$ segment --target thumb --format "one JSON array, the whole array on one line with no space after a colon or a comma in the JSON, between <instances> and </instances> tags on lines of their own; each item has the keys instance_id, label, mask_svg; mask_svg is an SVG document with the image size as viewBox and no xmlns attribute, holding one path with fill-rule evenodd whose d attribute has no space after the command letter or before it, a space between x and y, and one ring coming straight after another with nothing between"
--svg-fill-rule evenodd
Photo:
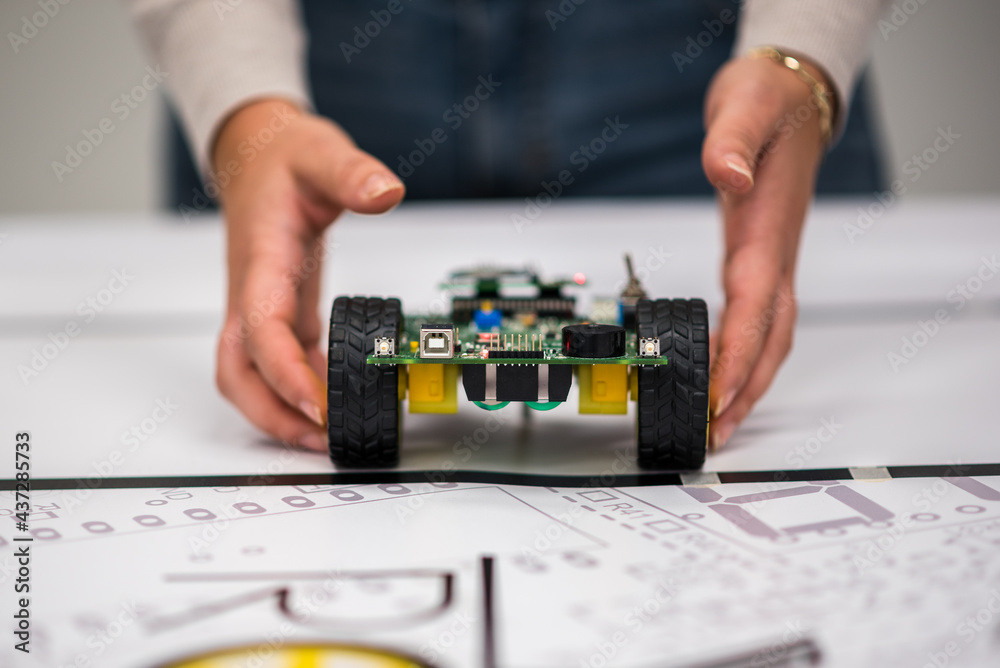
<instances>
[{"instance_id":1,"label":"thumb","mask_svg":"<svg viewBox=\"0 0 1000 668\"><path fill-rule=\"evenodd\" d=\"M734 82L723 77L714 84L708 100L706 119L707 132L702 151L703 168L710 183L721 191L745 195L753 188L759 157L773 136L783 109L778 93L755 91L751 93L740 90L746 83Z\"/></svg>"},{"instance_id":2,"label":"thumb","mask_svg":"<svg viewBox=\"0 0 1000 668\"><path fill-rule=\"evenodd\" d=\"M331 135L299 154L293 168L296 175L321 193L325 198L338 207L359 213L375 214L385 212L400 203L405 193L405 187L401 180L386 166L376 158L358 148L344 132L333 126Z\"/></svg>"}]
</instances>

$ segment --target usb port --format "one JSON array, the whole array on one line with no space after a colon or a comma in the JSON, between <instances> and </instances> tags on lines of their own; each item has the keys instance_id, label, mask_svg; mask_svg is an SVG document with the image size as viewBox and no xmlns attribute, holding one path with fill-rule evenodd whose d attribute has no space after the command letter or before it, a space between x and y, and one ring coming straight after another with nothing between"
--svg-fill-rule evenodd
<instances>
[{"instance_id":1,"label":"usb port","mask_svg":"<svg viewBox=\"0 0 1000 668\"><path fill-rule=\"evenodd\" d=\"M454 356L455 325L447 323L445 324L421 324L419 354L421 358L430 358L449 359Z\"/></svg>"}]
</instances>

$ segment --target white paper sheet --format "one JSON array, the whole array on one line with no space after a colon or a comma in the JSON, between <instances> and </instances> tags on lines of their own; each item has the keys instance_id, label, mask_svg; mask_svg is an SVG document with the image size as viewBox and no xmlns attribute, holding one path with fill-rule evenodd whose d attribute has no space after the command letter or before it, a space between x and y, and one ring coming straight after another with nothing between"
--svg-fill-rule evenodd
<instances>
[{"instance_id":1,"label":"white paper sheet","mask_svg":"<svg viewBox=\"0 0 1000 668\"><path fill-rule=\"evenodd\" d=\"M413 665L382 663L336 663L333 648L306 655L292 645L353 643L420 658L435 666L680 666L767 665L804 645L816 649L827 667L920 666L944 654L951 666L994 666L1000 645L1000 478L932 478L869 482L738 484L710 487L556 488L444 483L277 487L138 489L36 492L31 522L33 663L3 644L4 666L98 665L110 668L161 665L304 667ZM230 647L267 648L274 644L275 654L265 661L183 663L185 657ZM2 589L11 584L11 525L3 521ZM3 493L0 514L11 514L10 493ZM492 578L483 576L483 558L492 558ZM742 664L721 663L731 656L744 656ZM495 643L489 659L484 652L487 637Z\"/></svg>"}]
</instances>

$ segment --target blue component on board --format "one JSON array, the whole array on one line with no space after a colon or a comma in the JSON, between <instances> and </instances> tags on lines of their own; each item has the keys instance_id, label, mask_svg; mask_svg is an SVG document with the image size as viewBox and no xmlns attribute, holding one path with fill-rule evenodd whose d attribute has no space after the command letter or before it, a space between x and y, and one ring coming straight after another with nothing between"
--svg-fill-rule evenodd
<instances>
[{"instance_id":1,"label":"blue component on board","mask_svg":"<svg viewBox=\"0 0 1000 668\"><path fill-rule=\"evenodd\" d=\"M474 321L476 326L479 331L489 331L495 328L500 328L502 321L502 312L497 309L491 309L487 310L476 310L474 313Z\"/></svg>"}]
</instances>

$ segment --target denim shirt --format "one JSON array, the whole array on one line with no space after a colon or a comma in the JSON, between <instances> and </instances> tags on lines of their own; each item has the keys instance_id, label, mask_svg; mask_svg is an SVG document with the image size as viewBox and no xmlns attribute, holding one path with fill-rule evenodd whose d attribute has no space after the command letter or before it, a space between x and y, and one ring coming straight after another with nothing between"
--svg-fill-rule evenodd
<instances>
[{"instance_id":1,"label":"denim shirt","mask_svg":"<svg viewBox=\"0 0 1000 668\"><path fill-rule=\"evenodd\" d=\"M405 180L408 199L533 196L557 180L567 196L706 195L712 192L701 168L700 154L703 138L703 101L712 76L730 55L735 37L739 2L733 0L301 0L304 21L309 34L308 59L309 82L317 111L341 124L361 148L375 155ZM818 191L831 193L872 192L881 186L877 153L863 88L857 95L844 133L821 169Z\"/></svg>"}]
</instances>

